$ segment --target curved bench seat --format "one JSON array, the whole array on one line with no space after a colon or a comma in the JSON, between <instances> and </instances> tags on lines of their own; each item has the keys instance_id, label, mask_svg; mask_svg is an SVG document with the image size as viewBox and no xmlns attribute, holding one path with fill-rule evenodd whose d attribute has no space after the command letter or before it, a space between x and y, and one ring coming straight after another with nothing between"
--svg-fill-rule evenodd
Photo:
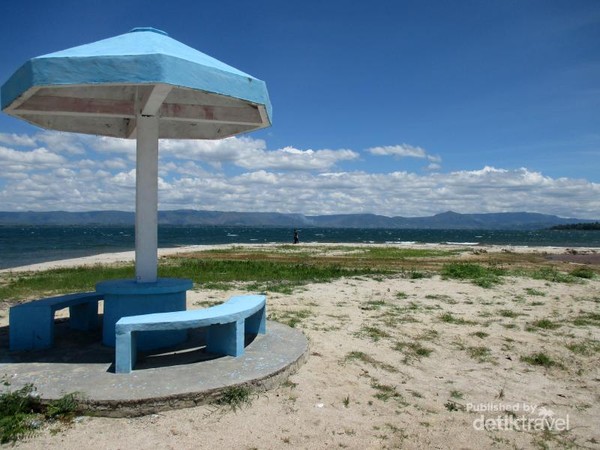
<instances>
[{"instance_id":1,"label":"curved bench seat","mask_svg":"<svg viewBox=\"0 0 600 450\"><path fill-rule=\"evenodd\" d=\"M98 328L99 324L98 309L98 302L103 299L103 295L95 292L82 292L41 299L17 305L11 307L9 314L9 347L11 351L36 350L52 348L54 341L54 317L56 311L68 307L70 311L69 318L69 328L86 331Z\"/></svg>"},{"instance_id":2,"label":"curved bench seat","mask_svg":"<svg viewBox=\"0 0 600 450\"><path fill-rule=\"evenodd\" d=\"M233 297L223 304L204 309L191 310L130 316L121 318L116 324L115 330L116 336L116 350L115 373L130 373L136 361L136 332L148 331L186 330L196 328L208 327L206 351L233 356L241 356L244 352L245 334L264 334L266 330L266 295L244 295Z\"/></svg>"}]
</instances>

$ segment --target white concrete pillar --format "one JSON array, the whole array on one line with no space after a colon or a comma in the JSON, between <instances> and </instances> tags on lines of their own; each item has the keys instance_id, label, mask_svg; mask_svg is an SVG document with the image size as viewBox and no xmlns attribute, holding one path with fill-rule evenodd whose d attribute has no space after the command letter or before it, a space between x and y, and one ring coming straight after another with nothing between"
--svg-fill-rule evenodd
<instances>
[{"instance_id":1,"label":"white concrete pillar","mask_svg":"<svg viewBox=\"0 0 600 450\"><path fill-rule=\"evenodd\" d=\"M158 147L159 125L158 117L152 116L144 116L138 115L137 120L136 180L135 248L135 257L136 279L138 283L146 283L157 282L157 229L158 221L157 217L158 203Z\"/></svg>"}]
</instances>

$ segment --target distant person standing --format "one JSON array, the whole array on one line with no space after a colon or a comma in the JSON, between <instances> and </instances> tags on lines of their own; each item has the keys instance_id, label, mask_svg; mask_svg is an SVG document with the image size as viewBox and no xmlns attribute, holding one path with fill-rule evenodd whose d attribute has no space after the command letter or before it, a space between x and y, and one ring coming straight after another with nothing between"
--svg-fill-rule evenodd
<instances>
[{"instance_id":1,"label":"distant person standing","mask_svg":"<svg viewBox=\"0 0 600 450\"><path fill-rule=\"evenodd\" d=\"M294 229L293 240L293 244L298 244L299 242L299 233L297 229Z\"/></svg>"}]
</instances>

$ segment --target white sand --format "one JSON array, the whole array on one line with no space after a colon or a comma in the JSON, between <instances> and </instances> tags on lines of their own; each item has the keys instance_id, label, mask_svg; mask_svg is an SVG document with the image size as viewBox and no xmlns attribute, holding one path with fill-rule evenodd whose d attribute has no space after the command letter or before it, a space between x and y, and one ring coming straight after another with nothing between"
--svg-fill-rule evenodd
<instances>
[{"instance_id":1,"label":"white sand","mask_svg":"<svg viewBox=\"0 0 600 450\"><path fill-rule=\"evenodd\" d=\"M575 325L574 320L600 311L600 279L575 285L522 278L507 278L504 283L488 290L466 282L443 280L437 277L413 280L397 276L380 279L364 278L342 279L326 284L313 284L291 295L268 294L269 314L284 322L294 312L305 311L310 315L297 325L309 337L311 354L306 364L284 386L256 396L250 405L235 412L208 406L172 411L139 418L117 419L84 417L67 427L54 426L19 444L15 448L108 449L270 449L293 448L312 449L451 448L562 448L570 442L583 448L598 448L600 437L600 330L597 325ZM475 412L475 408L518 408L514 416L540 419L539 411L549 414L547 419L570 421L567 432L523 430L484 431L473 428L482 415L498 426L509 420L508 412ZM131 260L130 253L35 265L38 269L73 264ZM202 290L189 292L188 305L195 308L201 301L227 298L232 292ZM541 351L559 364L548 368L528 364L519 358ZM538 319L547 319L560 326L556 329L528 328ZM445 314L474 323L460 324L444 322L440 317ZM432 352L418 357L410 346L418 344ZM509 250L561 253L566 249L513 249ZM575 353L566 346L580 344L588 353ZM367 335L369 330L383 334L377 341ZM161 254L189 249L163 250ZM363 360L347 358L362 355Z\"/></svg>"}]
</instances>

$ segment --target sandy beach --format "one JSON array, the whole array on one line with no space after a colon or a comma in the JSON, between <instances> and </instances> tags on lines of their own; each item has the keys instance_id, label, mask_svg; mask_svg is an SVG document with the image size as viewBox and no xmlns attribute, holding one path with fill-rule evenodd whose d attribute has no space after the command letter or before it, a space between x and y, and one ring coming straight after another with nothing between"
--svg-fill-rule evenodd
<instances>
[{"instance_id":1,"label":"sandy beach","mask_svg":"<svg viewBox=\"0 0 600 450\"><path fill-rule=\"evenodd\" d=\"M415 279L397 274L390 276L342 278L329 283L310 284L290 294L268 293L268 308L270 320L298 319L296 325L310 340L310 352L306 363L280 387L254 395L250 404L235 411L212 404L134 418L79 417L70 425L52 425L28 440L16 443L15 448L108 449L184 449L203 448L270 449L293 448L311 449L454 448L600 448L600 331L598 317L600 310L600 277L567 283L511 275L489 289L464 281L444 279L439 275ZM585 263L597 268L600 249L573 249L541 247L466 247L464 259L475 252L536 253L553 259L566 272ZM10 272L132 261L133 251L42 264L14 269ZM188 309L242 292L241 288L228 291L199 288L188 293ZM204 246L160 250L161 256L209 248ZM7 304L1 312L1 326L8 326Z\"/></svg>"}]
</instances>

